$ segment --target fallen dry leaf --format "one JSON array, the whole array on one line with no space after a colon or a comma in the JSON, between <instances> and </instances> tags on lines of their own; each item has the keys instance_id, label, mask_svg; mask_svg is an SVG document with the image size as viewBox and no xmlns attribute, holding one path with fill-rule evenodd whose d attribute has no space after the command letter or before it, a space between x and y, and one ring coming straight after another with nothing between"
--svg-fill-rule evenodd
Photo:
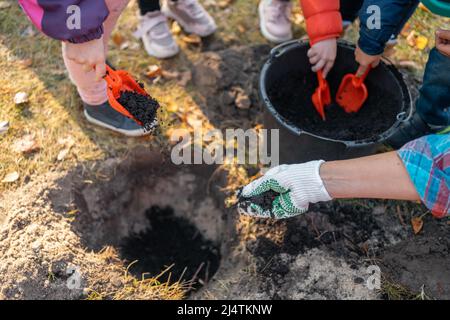
<instances>
[{"instance_id":1,"label":"fallen dry leaf","mask_svg":"<svg viewBox=\"0 0 450 320\"><path fill-rule=\"evenodd\" d=\"M12 3L8 1L0 1L0 9L5 9L11 7Z\"/></svg>"},{"instance_id":2,"label":"fallen dry leaf","mask_svg":"<svg viewBox=\"0 0 450 320\"><path fill-rule=\"evenodd\" d=\"M194 34L190 34L190 35L182 37L182 41L186 42L185 43L197 45L201 44L202 40L200 36Z\"/></svg>"},{"instance_id":3,"label":"fallen dry leaf","mask_svg":"<svg viewBox=\"0 0 450 320\"><path fill-rule=\"evenodd\" d=\"M243 88L239 87L233 87L231 93L234 95L235 99L234 101L237 108L242 109L249 109L251 106L251 100Z\"/></svg>"},{"instance_id":4,"label":"fallen dry leaf","mask_svg":"<svg viewBox=\"0 0 450 320\"><path fill-rule=\"evenodd\" d=\"M121 33L117 32L115 32L111 37L114 44L119 47L124 43L125 39L125 38Z\"/></svg>"},{"instance_id":5,"label":"fallen dry leaf","mask_svg":"<svg viewBox=\"0 0 450 320\"><path fill-rule=\"evenodd\" d=\"M180 73L176 71L162 70L162 77L168 80L171 80L178 79L180 75Z\"/></svg>"},{"instance_id":6,"label":"fallen dry leaf","mask_svg":"<svg viewBox=\"0 0 450 320\"><path fill-rule=\"evenodd\" d=\"M402 29L400 34L404 37L407 38L411 31L411 25L408 23L406 23Z\"/></svg>"},{"instance_id":7,"label":"fallen dry leaf","mask_svg":"<svg viewBox=\"0 0 450 320\"><path fill-rule=\"evenodd\" d=\"M177 23L179 22L174 21L171 26L171 32L173 35L177 35L181 33L182 30L179 24Z\"/></svg>"},{"instance_id":8,"label":"fallen dry leaf","mask_svg":"<svg viewBox=\"0 0 450 320\"><path fill-rule=\"evenodd\" d=\"M70 148L71 147L75 144L75 139L71 136L66 136L68 137L60 138L58 140L58 144L63 145Z\"/></svg>"},{"instance_id":9,"label":"fallen dry leaf","mask_svg":"<svg viewBox=\"0 0 450 320\"><path fill-rule=\"evenodd\" d=\"M151 65L148 67L148 71L146 73L146 77L151 78L149 79L155 78L162 75L162 70L160 66L156 65Z\"/></svg>"},{"instance_id":10,"label":"fallen dry leaf","mask_svg":"<svg viewBox=\"0 0 450 320\"><path fill-rule=\"evenodd\" d=\"M64 149L63 149L58 153L57 158L58 161L63 161L69 153L70 152L70 148L66 148Z\"/></svg>"},{"instance_id":11,"label":"fallen dry leaf","mask_svg":"<svg viewBox=\"0 0 450 320\"><path fill-rule=\"evenodd\" d=\"M186 72L182 72L180 78L179 76L178 85L185 87L183 86L185 86L190 82L192 78L192 74L191 71L184 71Z\"/></svg>"},{"instance_id":12,"label":"fallen dry leaf","mask_svg":"<svg viewBox=\"0 0 450 320\"><path fill-rule=\"evenodd\" d=\"M58 139L58 144L59 144L65 147L64 148L60 150L57 156L57 160L59 161L63 161L69 153L71 149L75 144L75 140L72 136L68 136L63 138Z\"/></svg>"},{"instance_id":13,"label":"fallen dry leaf","mask_svg":"<svg viewBox=\"0 0 450 320\"><path fill-rule=\"evenodd\" d=\"M406 38L407 43L412 47L414 47L416 43L416 33L413 29L408 35Z\"/></svg>"},{"instance_id":14,"label":"fallen dry leaf","mask_svg":"<svg viewBox=\"0 0 450 320\"><path fill-rule=\"evenodd\" d=\"M232 0L222 0L217 3L217 4L220 9L224 9L228 7L231 4Z\"/></svg>"},{"instance_id":15,"label":"fallen dry leaf","mask_svg":"<svg viewBox=\"0 0 450 320\"><path fill-rule=\"evenodd\" d=\"M304 18L303 14L302 14L298 12L292 15L291 20L294 24L299 25L300 25L304 22Z\"/></svg>"},{"instance_id":16,"label":"fallen dry leaf","mask_svg":"<svg viewBox=\"0 0 450 320\"><path fill-rule=\"evenodd\" d=\"M7 133L7 132L9 129L9 122L7 121L0 121L0 135L3 134Z\"/></svg>"},{"instance_id":17,"label":"fallen dry leaf","mask_svg":"<svg viewBox=\"0 0 450 320\"><path fill-rule=\"evenodd\" d=\"M35 135L33 134L28 134L18 139L14 142L12 146L12 150L17 153L28 154L38 151L40 148L38 144L35 139Z\"/></svg>"},{"instance_id":18,"label":"fallen dry leaf","mask_svg":"<svg viewBox=\"0 0 450 320\"><path fill-rule=\"evenodd\" d=\"M423 50L427 47L428 43L428 38L424 36L420 35L416 37L416 43L415 45L417 49L422 50Z\"/></svg>"},{"instance_id":19,"label":"fallen dry leaf","mask_svg":"<svg viewBox=\"0 0 450 320\"><path fill-rule=\"evenodd\" d=\"M417 62L410 60L401 60L397 62L397 64L399 67L406 68L415 69L419 70L421 67Z\"/></svg>"},{"instance_id":20,"label":"fallen dry leaf","mask_svg":"<svg viewBox=\"0 0 450 320\"><path fill-rule=\"evenodd\" d=\"M130 43L129 41L125 41L119 46L120 50L125 50L129 48L130 47Z\"/></svg>"},{"instance_id":21,"label":"fallen dry leaf","mask_svg":"<svg viewBox=\"0 0 450 320\"><path fill-rule=\"evenodd\" d=\"M37 33L36 29L31 25L30 24L27 28L22 31L21 36L22 37L34 37Z\"/></svg>"},{"instance_id":22,"label":"fallen dry leaf","mask_svg":"<svg viewBox=\"0 0 450 320\"><path fill-rule=\"evenodd\" d=\"M12 183L18 180L19 178L19 173L15 171L7 174L6 175L1 182L4 183Z\"/></svg>"},{"instance_id":23,"label":"fallen dry leaf","mask_svg":"<svg viewBox=\"0 0 450 320\"><path fill-rule=\"evenodd\" d=\"M194 115L187 115L186 120L186 121L188 124L190 126L195 129L198 129L202 127L202 120L198 118Z\"/></svg>"},{"instance_id":24,"label":"fallen dry leaf","mask_svg":"<svg viewBox=\"0 0 450 320\"><path fill-rule=\"evenodd\" d=\"M422 229L423 227L423 221L421 217L414 217L411 219L411 223L414 233L414 234L418 234Z\"/></svg>"},{"instance_id":25,"label":"fallen dry leaf","mask_svg":"<svg viewBox=\"0 0 450 320\"><path fill-rule=\"evenodd\" d=\"M431 13L431 11L422 3L420 3L419 6L420 9L429 13Z\"/></svg>"},{"instance_id":26,"label":"fallen dry leaf","mask_svg":"<svg viewBox=\"0 0 450 320\"><path fill-rule=\"evenodd\" d=\"M247 30L247 29L244 25L240 24L237 26L238 31L241 33L245 33Z\"/></svg>"},{"instance_id":27,"label":"fallen dry leaf","mask_svg":"<svg viewBox=\"0 0 450 320\"><path fill-rule=\"evenodd\" d=\"M17 105L23 104L28 102L28 94L25 92L19 92L15 95L14 99L14 103Z\"/></svg>"},{"instance_id":28,"label":"fallen dry leaf","mask_svg":"<svg viewBox=\"0 0 450 320\"><path fill-rule=\"evenodd\" d=\"M24 68L30 67L33 63L33 61L30 57L30 59L25 59L17 61L18 65Z\"/></svg>"},{"instance_id":29,"label":"fallen dry leaf","mask_svg":"<svg viewBox=\"0 0 450 320\"><path fill-rule=\"evenodd\" d=\"M173 103L168 103L165 108L168 112L177 112L179 108L177 104Z\"/></svg>"}]
</instances>

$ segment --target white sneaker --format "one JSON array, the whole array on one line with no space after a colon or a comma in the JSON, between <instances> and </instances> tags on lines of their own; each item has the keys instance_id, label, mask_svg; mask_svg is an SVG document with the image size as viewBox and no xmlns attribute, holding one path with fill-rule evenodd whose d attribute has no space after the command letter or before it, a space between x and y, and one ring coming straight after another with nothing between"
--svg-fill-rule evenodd
<instances>
[{"instance_id":1,"label":"white sneaker","mask_svg":"<svg viewBox=\"0 0 450 320\"><path fill-rule=\"evenodd\" d=\"M175 56L180 50L171 33L166 16L160 11L153 12L149 12L145 15L140 17L138 30L134 35L142 39L145 48L148 54L160 59L169 58Z\"/></svg>"},{"instance_id":2,"label":"white sneaker","mask_svg":"<svg viewBox=\"0 0 450 320\"><path fill-rule=\"evenodd\" d=\"M186 32L195 34L201 37L206 37L214 33L217 29L215 21L197 0L179 0L177 1L165 0L162 6L162 10L165 15L177 21L184 30Z\"/></svg>"}]
</instances>

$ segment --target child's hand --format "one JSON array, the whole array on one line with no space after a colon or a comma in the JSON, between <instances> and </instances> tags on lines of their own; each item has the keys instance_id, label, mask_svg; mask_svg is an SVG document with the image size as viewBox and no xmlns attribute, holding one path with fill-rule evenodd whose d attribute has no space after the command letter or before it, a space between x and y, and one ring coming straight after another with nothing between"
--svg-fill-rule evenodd
<instances>
[{"instance_id":1,"label":"child's hand","mask_svg":"<svg viewBox=\"0 0 450 320\"><path fill-rule=\"evenodd\" d=\"M436 48L443 54L449 57L450 57L450 30L442 30L442 29L436 31Z\"/></svg>"},{"instance_id":2,"label":"child's hand","mask_svg":"<svg viewBox=\"0 0 450 320\"><path fill-rule=\"evenodd\" d=\"M63 43L63 49L64 53L68 59L72 60L77 63L83 65L84 70L88 72L94 69L96 73L96 77L97 81L100 81L106 73L105 52L104 48L103 37L102 38L83 43Z\"/></svg>"},{"instance_id":3,"label":"child's hand","mask_svg":"<svg viewBox=\"0 0 450 320\"><path fill-rule=\"evenodd\" d=\"M380 63L381 59L381 55L368 55L357 46L356 50L355 51L355 59L359 64L360 66L357 72L357 75L362 75L367 69L370 65L373 69L374 68Z\"/></svg>"},{"instance_id":4,"label":"child's hand","mask_svg":"<svg viewBox=\"0 0 450 320\"><path fill-rule=\"evenodd\" d=\"M336 58L337 52L337 39L328 39L316 43L309 49L307 54L309 58L310 63L313 65L312 69L313 73L318 71L323 70L323 76L326 77L329 72L332 68L334 64Z\"/></svg>"},{"instance_id":5,"label":"child's hand","mask_svg":"<svg viewBox=\"0 0 450 320\"><path fill-rule=\"evenodd\" d=\"M272 168L262 177L254 181L243 188L241 195L243 199L238 205L238 211L242 214L265 218L272 217L279 219L289 218L305 212L308 208L310 203L315 203L321 201L329 201L331 198L326 189L320 176L320 167L323 161L313 161L308 163L289 165L283 165ZM279 194L273 201L270 209L264 208L257 204L252 202L252 198L260 196L271 190Z\"/></svg>"}]
</instances>

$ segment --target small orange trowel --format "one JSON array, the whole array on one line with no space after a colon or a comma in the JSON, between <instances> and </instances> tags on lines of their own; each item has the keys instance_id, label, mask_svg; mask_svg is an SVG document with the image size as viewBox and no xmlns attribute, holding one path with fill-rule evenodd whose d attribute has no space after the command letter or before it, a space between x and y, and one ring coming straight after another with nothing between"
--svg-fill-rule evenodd
<instances>
[{"instance_id":1,"label":"small orange trowel","mask_svg":"<svg viewBox=\"0 0 450 320\"><path fill-rule=\"evenodd\" d=\"M331 97L330 88L327 81L326 80L323 76L323 74L321 70L317 72L318 82L319 84L317 88L312 97L312 100L315 107L318 112L321 116L324 121L326 120L325 111L325 106L327 106L331 104Z\"/></svg>"},{"instance_id":2,"label":"small orange trowel","mask_svg":"<svg viewBox=\"0 0 450 320\"><path fill-rule=\"evenodd\" d=\"M127 72L123 70L115 70L107 65L107 70L106 74L104 78L107 83L107 90L108 100L110 104L116 111L129 118L137 122L140 126L144 125L132 115L126 108L121 105L118 101L123 91L132 91L138 93L142 95L149 96L149 95L141 85Z\"/></svg>"},{"instance_id":3,"label":"small orange trowel","mask_svg":"<svg viewBox=\"0 0 450 320\"><path fill-rule=\"evenodd\" d=\"M339 106L340 106L348 113L358 112L361 108L368 97L368 91L366 86L364 82L369 73L371 69L371 65L361 74L349 74L345 75L341 83L336 96L336 100Z\"/></svg>"}]
</instances>

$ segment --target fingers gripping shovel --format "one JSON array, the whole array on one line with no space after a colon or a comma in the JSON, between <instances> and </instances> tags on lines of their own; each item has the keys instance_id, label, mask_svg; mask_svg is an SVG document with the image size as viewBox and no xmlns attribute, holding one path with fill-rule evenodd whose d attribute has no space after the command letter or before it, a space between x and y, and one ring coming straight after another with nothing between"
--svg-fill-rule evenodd
<instances>
[{"instance_id":1,"label":"fingers gripping shovel","mask_svg":"<svg viewBox=\"0 0 450 320\"><path fill-rule=\"evenodd\" d=\"M319 84L317 88L312 97L312 100L315 107L318 112L321 116L324 121L326 120L325 111L325 106L331 104L331 96L330 89L328 83L324 77L322 72L321 70L317 72L317 75Z\"/></svg>"},{"instance_id":2,"label":"fingers gripping shovel","mask_svg":"<svg viewBox=\"0 0 450 320\"><path fill-rule=\"evenodd\" d=\"M357 112L359 111L368 97L368 91L366 86L364 82L371 69L371 66L369 66L362 75L347 74L343 79L337 93L336 98L337 103L348 113Z\"/></svg>"}]
</instances>

